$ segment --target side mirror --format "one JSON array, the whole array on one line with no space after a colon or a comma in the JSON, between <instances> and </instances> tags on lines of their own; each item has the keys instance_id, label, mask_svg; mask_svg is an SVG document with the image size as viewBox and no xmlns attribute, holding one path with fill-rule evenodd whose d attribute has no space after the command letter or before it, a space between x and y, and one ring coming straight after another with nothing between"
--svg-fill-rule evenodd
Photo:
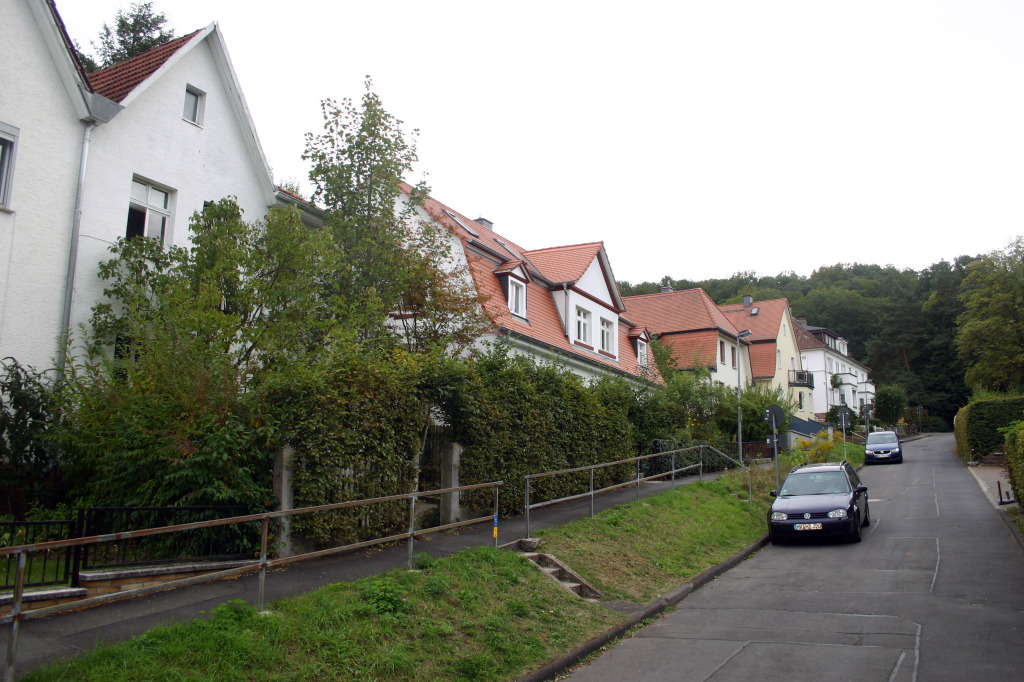
<instances>
[{"instance_id":1,"label":"side mirror","mask_svg":"<svg viewBox=\"0 0 1024 682\"><path fill-rule=\"evenodd\" d=\"M777 491L775 490L771 490L770 492L770 496L774 498L775 497L777 497Z\"/></svg>"},{"instance_id":2,"label":"side mirror","mask_svg":"<svg viewBox=\"0 0 1024 682\"><path fill-rule=\"evenodd\" d=\"M867 493L868 490L867 486L861 485L860 485L855 488L855 492L858 493Z\"/></svg>"}]
</instances>

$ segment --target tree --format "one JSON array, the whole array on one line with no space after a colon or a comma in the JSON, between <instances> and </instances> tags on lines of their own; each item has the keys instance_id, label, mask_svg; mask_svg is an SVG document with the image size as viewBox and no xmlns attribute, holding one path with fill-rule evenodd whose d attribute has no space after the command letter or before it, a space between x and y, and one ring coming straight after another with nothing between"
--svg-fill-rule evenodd
<instances>
[{"instance_id":1,"label":"tree","mask_svg":"<svg viewBox=\"0 0 1024 682\"><path fill-rule=\"evenodd\" d=\"M464 347L487 324L466 270L451 258L450 234L439 225L420 219L417 211L429 189L423 181L410 189L408 198L402 191L403 178L410 174L417 159L414 130L408 141L399 120L386 111L367 77L366 92L358 106L351 99L323 101L324 134L307 134L305 158L314 164L309 176L315 187L313 200L325 206L325 225L338 251L338 260L325 285L324 295L339 300L340 322L354 331L362 344L389 346L396 342L396 330L401 329L400 338L413 350L449 345Z\"/></svg>"},{"instance_id":2,"label":"tree","mask_svg":"<svg viewBox=\"0 0 1024 682\"><path fill-rule=\"evenodd\" d=\"M173 29L167 30L163 28L168 21L162 12L155 12L151 1L131 3L128 12L118 8L113 27L104 22L99 37L99 45L94 41L89 42L98 54L98 61L90 56L84 54L76 42L75 47L79 57L87 71L92 71L110 66L167 43L175 37Z\"/></svg>"},{"instance_id":3,"label":"tree","mask_svg":"<svg viewBox=\"0 0 1024 682\"><path fill-rule=\"evenodd\" d=\"M898 421L907 405L907 397L903 387L891 384L877 387L875 398L875 414L886 424L894 424Z\"/></svg>"},{"instance_id":4,"label":"tree","mask_svg":"<svg viewBox=\"0 0 1024 682\"><path fill-rule=\"evenodd\" d=\"M1007 391L1024 389L1024 239L1018 237L1002 252L992 252L968 264L960 296L964 309L957 319L956 341L958 353L966 368L965 377L967 384L974 390L983 389Z\"/></svg>"}]
</instances>

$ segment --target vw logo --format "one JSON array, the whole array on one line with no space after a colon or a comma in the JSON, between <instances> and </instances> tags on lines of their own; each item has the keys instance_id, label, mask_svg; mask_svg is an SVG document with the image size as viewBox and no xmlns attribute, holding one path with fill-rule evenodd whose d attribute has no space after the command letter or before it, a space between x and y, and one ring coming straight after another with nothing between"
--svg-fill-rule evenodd
<instances>
[{"instance_id":1,"label":"vw logo","mask_svg":"<svg viewBox=\"0 0 1024 682\"><path fill-rule=\"evenodd\" d=\"M809 513L805 513L804 516L804 518L809 520L811 518L811 514Z\"/></svg>"}]
</instances>

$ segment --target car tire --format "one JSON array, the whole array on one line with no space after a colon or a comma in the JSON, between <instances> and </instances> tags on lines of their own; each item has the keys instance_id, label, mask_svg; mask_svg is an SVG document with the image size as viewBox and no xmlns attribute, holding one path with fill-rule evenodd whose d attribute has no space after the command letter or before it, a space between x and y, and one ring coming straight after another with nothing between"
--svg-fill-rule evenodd
<instances>
[{"instance_id":1,"label":"car tire","mask_svg":"<svg viewBox=\"0 0 1024 682\"><path fill-rule=\"evenodd\" d=\"M855 528L850 537L850 541L853 543L860 543L862 539L861 524L855 524Z\"/></svg>"},{"instance_id":2,"label":"car tire","mask_svg":"<svg viewBox=\"0 0 1024 682\"><path fill-rule=\"evenodd\" d=\"M773 534L769 534L770 542L774 545L781 545L785 544L783 539Z\"/></svg>"},{"instance_id":3,"label":"car tire","mask_svg":"<svg viewBox=\"0 0 1024 682\"><path fill-rule=\"evenodd\" d=\"M865 510L864 519L861 525L864 527L870 526L871 522L870 513L870 509L867 503L865 503Z\"/></svg>"}]
</instances>

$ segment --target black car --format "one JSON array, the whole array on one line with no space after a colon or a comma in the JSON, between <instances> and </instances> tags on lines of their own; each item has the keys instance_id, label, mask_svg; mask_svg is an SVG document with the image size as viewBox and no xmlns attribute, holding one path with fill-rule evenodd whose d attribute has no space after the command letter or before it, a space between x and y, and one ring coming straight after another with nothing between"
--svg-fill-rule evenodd
<instances>
[{"instance_id":1,"label":"black car","mask_svg":"<svg viewBox=\"0 0 1024 682\"><path fill-rule=\"evenodd\" d=\"M900 439L894 431L879 431L868 434L865 447L865 463L886 462L903 463L903 454Z\"/></svg>"},{"instance_id":2,"label":"black car","mask_svg":"<svg viewBox=\"0 0 1024 682\"><path fill-rule=\"evenodd\" d=\"M870 524L867 490L852 466L845 462L800 465L791 470L779 491L770 491L774 501L768 515L770 540L776 545L797 538L845 537L855 542L861 541L861 528Z\"/></svg>"}]
</instances>

